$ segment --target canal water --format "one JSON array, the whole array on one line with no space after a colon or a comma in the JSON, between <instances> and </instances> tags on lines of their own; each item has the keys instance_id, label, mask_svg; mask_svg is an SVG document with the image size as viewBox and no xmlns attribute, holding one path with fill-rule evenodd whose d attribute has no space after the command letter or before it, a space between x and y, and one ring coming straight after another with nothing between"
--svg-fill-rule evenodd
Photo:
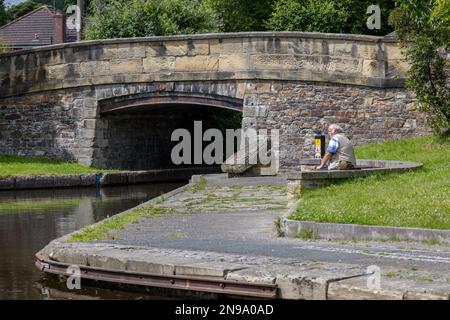
<instances>
[{"instance_id":1,"label":"canal water","mask_svg":"<svg viewBox=\"0 0 450 320\"><path fill-rule=\"evenodd\" d=\"M52 277L47 277L34 266L34 255L52 240L108 217L114 215L183 185L184 183L147 184L124 186L106 187L98 190L91 188L50 189L15 191L0 191L0 300L12 299L146 299L151 297L119 291L83 286L81 290L68 290L65 285Z\"/></svg>"}]
</instances>

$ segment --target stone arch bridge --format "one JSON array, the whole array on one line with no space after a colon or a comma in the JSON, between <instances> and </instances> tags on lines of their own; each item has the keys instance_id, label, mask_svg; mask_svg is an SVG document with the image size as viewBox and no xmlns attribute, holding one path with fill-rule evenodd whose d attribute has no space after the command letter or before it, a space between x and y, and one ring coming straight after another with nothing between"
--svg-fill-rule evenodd
<instances>
[{"instance_id":1,"label":"stone arch bridge","mask_svg":"<svg viewBox=\"0 0 450 320\"><path fill-rule=\"evenodd\" d=\"M301 158L311 154L313 129L323 130L331 123L340 123L356 144L372 143L384 139L423 134L429 131L424 122L425 116L412 108L412 97L403 87L406 65L394 40L381 37L354 35L310 33L257 33L218 34L101 40L49 46L9 53L0 54L0 154L41 155L78 161L83 164L106 168L148 169L170 166L170 133L188 119L187 114L196 108L202 114L213 114L221 108L243 113L242 127L275 128L280 130L281 167L297 166Z\"/></svg>"}]
</instances>

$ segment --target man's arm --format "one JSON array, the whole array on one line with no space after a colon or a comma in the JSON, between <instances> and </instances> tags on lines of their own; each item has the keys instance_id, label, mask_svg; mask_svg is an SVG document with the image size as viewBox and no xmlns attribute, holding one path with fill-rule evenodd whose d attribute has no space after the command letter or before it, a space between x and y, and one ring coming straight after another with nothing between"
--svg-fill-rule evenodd
<instances>
[{"instance_id":1,"label":"man's arm","mask_svg":"<svg viewBox=\"0 0 450 320\"><path fill-rule=\"evenodd\" d=\"M339 148L339 142L335 136L333 137L332 137L330 141L325 155L321 162L321 164L317 167L315 168L318 170L322 168L329 162L333 155L334 154L336 153L338 148Z\"/></svg>"},{"instance_id":2,"label":"man's arm","mask_svg":"<svg viewBox=\"0 0 450 320\"><path fill-rule=\"evenodd\" d=\"M322 160L320 165L315 168L318 170L322 168L328 163L331 158L333 154L329 152L326 152L326 153L323 159Z\"/></svg>"}]
</instances>

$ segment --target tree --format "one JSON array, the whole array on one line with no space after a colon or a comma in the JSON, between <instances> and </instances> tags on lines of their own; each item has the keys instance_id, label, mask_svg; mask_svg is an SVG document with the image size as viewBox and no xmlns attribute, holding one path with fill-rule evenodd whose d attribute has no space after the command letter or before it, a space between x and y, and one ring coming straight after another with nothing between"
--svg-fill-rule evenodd
<instances>
[{"instance_id":1,"label":"tree","mask_svg":"<svg viewBox=\"0 0 450 320\"><path fill-rule=\"evenodd\" d=\"M253 0L205 0L206 4L214 10L218 18L219 27L219 31L224 32L262 31L267 30L265 22L270 16L274 6L275 0L261 0L257 1Z\"/></svg>"},{"instance_id":2,"label":"tree","mask_svg":"<svg viewBox=\"0 0 450 320\"><path fill-rule=\"evenodd\" d=\"M60 10L63 10L64 8L64 0L33 0L33 2L37 3L41 6L43 5L47 5L53 7L53 6Z\"/></svg>"},{"instance_id":3,"label":"tree","mask_svg":"<svg viewBox=\"0 0 450 320\"><path fill-rule=\"evenodd\" d=\"M187 34L217 31L215 14L200 0L93 0L90 5L89 11L92 12L88 18L88 25L85 30L85 39L92 39L117 38L128 37L139 37L157 35L166 35Z\"/></svg>"},{"instance_id":4,"label":"tree","mask_svg":"<svg viewBox=\"0 0 450 320\"><path fill-rule=\"evenodd\" d=\"M4 1L5 0L0 0L0 27L8 22L8 16L5 8Z\"/></svg>"},{"instance_id":5,"label":"tree","mask_svg":"<svg viewBox=\"0 0 450 320\"><path fill-rule=\"evenodd\" d=\"M389 13L394 7L394 0L377 0L379 1L366 0L276 0L274 9L266 24L269 30L278 31L296 31L319 32L383 35L385 35L394 29L387 24ZM380 7L381 13L381 28L372 30L368 29L366 23L369 16L366 12L368 7L375 3Z\"/></svg>"},{"instance_id":6,"label":"tree","mask_svg":"<svg viewBox=\"0 0 450 320\"><path fill-rule=\"evenodd\" d=\"M333 1L325 0L318 1L310 0L305 1L297 0L278 0L273 13L267 25L270 30L279 31L295 31L318 32L344 32L345 26L347 22L348 16L347 12L341 10Z\"/></svg>"},{"instance_id":7,"label":"tree","mask_svg":"<svg viewBox=\"0 0 450 320\"><path fill-rule=\"evenodd\" d=\"M16 5L12 5L8 10L7 12L9 20L10 21L14 20L42 6L43 5L30 0L27 0L27 1L20 3Z\"/></svg>"},{"instance_id":8,"label":"tree","mask_svg":"<svg viewBox=\"0 0 450 320\"><path fill-rule=\"evenodd\" d=\"M450 136L450 109L449 105L450 95L450 81L449 77L450 61L448 57L450 45L449 41L450 35L450 0L397 0L395 10L391 13L390 22L395 28L398 39L410 66L407 76L406 87L416 95L418 108L429 115L429 124L438 135Z\"/></svg>"}]
</instances>

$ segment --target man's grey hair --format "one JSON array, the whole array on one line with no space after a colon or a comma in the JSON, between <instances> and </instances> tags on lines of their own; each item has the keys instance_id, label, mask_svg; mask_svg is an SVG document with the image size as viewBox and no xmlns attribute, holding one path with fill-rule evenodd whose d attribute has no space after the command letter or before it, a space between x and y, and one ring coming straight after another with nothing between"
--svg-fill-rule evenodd
<instances>
[{"instance_id":1,"label":"man's grey hair","mask_svg":"<svg viewBox=\"0 0 450 320\"><path fill-rule=\"evenodd\" d=\"M336 133L342 133L343 131L342 127L338 126L340 125L335 124L331 124L328 129Z\"/></svg>"}]
</instances>

